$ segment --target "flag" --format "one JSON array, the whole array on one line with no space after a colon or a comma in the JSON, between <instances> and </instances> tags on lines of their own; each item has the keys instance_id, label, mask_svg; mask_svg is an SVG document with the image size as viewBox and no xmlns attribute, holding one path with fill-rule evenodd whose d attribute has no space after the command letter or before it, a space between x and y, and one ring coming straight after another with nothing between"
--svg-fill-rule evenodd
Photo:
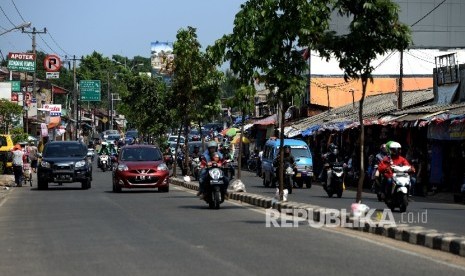
<instances>
[{"instance_id":1,"label":"flag","mask_svg":"<svg viewBox=\"0 0 465 276\"><path fill-rule=\"evenodd\" d=\"M310 56L310 52L309 48L306 48L302 55L302 56L304 60L308 60Z\"/></svg>"}]
</instances>

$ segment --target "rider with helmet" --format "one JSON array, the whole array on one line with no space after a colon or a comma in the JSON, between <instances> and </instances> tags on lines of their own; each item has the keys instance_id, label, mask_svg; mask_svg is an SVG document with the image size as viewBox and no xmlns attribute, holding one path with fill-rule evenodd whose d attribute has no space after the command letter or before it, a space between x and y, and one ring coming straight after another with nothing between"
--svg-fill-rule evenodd
<instances>
[{"instance_id":1,"label":"rider with helmet","mask_svg":"<svg viewBox=\"0 0 465 276\"><path fill-rule=\"evenodd\" d=\"M395 165L398 166L411 166L405 158L400 155L401 151L401 145L397 142L392 141L388 143L388 147L390 155L386 156L379 164L378 171L383 174L384 178L384 189L386 192L386 198L389 199L391 194L391 190L393 178L393 172L391 166ZM415 168L411 167L411 169L413 173Z\"/></svg>"},{"instance_id":2,"label":"rider with helmet","mask_svg":"<svg viewBox=\"0 0 465 276\"><path fill-rule=\"evenodd\" d=\"M336 144L331 143L328 148L330 150L325 154L323 155L324 163L324 170L323 170L321 175L320 175L323 182L323 186L330 186L332 174L330 169L332 164L336 162L341 162L342 160L339 155L339 150Z\"/></svg>"},{"instance_id":3,"label":"rider with helmet","mask_svg":"<svg viewBox=\"0 0 465 276\"><path fill-rule=\"evenodd\" d=\"M205 179L207 176L207 165L211 163L218 154L218 156L219 160L223 160L223 155L219 152L218 151L218 146L217 142L213 141L211 141L207 144L207 148L205 151L202 156L201 169L199 175L199 189L197 195L197 196L201 196L201 200L202 199L205 185ZM230 183L226 183L224 184L228 184ZM224 181L227 182L227 180Z\"/></svg>"}]
</instances>

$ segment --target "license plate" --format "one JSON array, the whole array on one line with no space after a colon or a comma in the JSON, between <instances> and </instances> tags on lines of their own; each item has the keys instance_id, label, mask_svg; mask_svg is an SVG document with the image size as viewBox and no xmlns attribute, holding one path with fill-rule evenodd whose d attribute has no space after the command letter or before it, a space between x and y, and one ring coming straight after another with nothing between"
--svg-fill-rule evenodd
<instances>
[{"instance_id":1,"label":"license plate","mask_svg":"<svg viewBox=\"0 0 465 276\"><path fill-rule=\"evenodd\" d=\"M67 181L71 180L71 176L67 175L57 175L55 178L55 180L63 181Z\"/></svg>"},{"instance_id":2,"label":"license plate","mask_svg":"<svg viewBox=\"0 0 465 276\"><path fill-rule=\"evenodd\" d=\"M297 177L301 177L301 173L297 173L296 176Z\"/></svg>"}]
</instances>

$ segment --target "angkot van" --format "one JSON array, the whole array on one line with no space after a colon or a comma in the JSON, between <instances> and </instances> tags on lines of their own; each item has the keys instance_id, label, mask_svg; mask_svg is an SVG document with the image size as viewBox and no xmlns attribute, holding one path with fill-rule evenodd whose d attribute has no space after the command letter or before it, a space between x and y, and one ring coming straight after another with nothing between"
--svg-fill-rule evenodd
<instances>
[{"instance_id":1,"label":"angkot van","mask_svg":"<svg viewBox=\"0 0 465 276\"><path fill-rule=\"evenodd\" d=\"M304 141L293 139L284 139L284 146L290 146L292 156L293 154L296 164L297 170L294 176L294 182L301 188L305 182L307 188L310 188L312 184L313 174L313 161L310 149ZM273 164L273 160L277 157L279 150L280 140L272 138L266 142L263 152L262 159L262 169L263 185L266 187L275 186L278 179L277 178Z\"/></svg>"}]
</instances>

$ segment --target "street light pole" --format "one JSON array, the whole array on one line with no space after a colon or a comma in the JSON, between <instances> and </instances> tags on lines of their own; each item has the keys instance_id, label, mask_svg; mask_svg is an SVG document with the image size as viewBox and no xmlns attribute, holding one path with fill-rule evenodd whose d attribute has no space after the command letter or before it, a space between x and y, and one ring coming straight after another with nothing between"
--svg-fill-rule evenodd
<instances>
[{"instance_id":1,"label":"street light pole","mask_svg":"<svg viewBox=\"0 0 465 276\"><path fill-rule=\"evenodd\" d=\"M10 32L18 29L22 29L27 28L31 26L31 22L25 22L21 24L17 26L16 26L13 28L5 31L1 33L0 32L0 36Z\"/></svg>"}]
</instances>

